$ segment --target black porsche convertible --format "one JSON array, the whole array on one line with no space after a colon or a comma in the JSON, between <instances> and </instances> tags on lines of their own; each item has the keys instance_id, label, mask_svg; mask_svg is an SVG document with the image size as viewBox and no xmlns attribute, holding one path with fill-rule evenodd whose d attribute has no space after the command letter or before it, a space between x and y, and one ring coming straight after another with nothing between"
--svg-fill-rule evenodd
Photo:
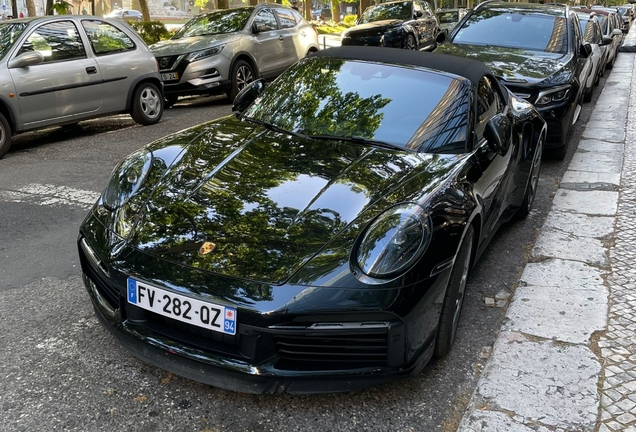
<instances>
[{"instance_id":1,"label":"black porsche convertible","mask_svg":"<svg viewBox=\"0 0 636 432\"><path fill-rule=\"evenodd\" d=\"M236 114L200 125L153 142L128 156L115 168L105 190L81 226L78 243L84 281L98 316L133 355L174 373L223 388L247 392L326 392L350 390L416 373L434 356L447 355L455 338L469 271L499 226L514 217L523 218L530 212L538 183L546 125L532 106L500 86L484 63L458 57L370 47L342 47L321 51L301 60L266 88L260 79L245 87L235 100Z\"/></svg>"}]
</instances>

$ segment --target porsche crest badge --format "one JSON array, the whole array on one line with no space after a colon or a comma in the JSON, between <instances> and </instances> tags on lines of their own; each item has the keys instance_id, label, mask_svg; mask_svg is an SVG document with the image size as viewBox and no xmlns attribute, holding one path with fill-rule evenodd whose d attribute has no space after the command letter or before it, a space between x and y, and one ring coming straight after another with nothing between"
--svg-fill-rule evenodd
<instances>
[{"instance_id":1,"label":"porsche crest badge","mask_svg":"<svg viewBox=\"0 0 636 432\"><path fill-rule=\"evenodd\" d=\"M199 254L204 255L208 254L214 250L216 246L214 243L205 241L199 249Z\"/></svg>"}]
</instances>

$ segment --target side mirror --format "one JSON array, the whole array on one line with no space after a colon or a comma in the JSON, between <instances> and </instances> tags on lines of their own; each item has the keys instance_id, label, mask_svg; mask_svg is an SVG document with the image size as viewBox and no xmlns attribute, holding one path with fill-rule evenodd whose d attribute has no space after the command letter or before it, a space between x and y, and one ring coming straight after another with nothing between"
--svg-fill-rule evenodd
<instances>
[{"instance_id":1,"label":"side mirror","mask_svg":"<svg viewBox=\"0 0 636 432\"><path fill-rule=\"evenodd\" d=\"M420 10L416 10L414 14L414 17L417 18L421 18L423 16L423 12Z\"/></svg>"},{"instance_id":2,"label":"side mirror","mask_svg":"<svg viewBox=\"0 0 636 432\"><path fill-rule=\"evenodd\" d=\"M611 34L612 34L612 36L618 35L622 35L623 34L622 30L618 29L614 29Z\"/></svg>"},{"instance_id":3,"label":"side mirror","mask_svg":"<svg viewBox=\"0 0 636 432\"><path fill-rule=\"evenodd\" d=\"M44 56L39 52L32 51L34 52L26 52L21 54L8 62L8 68L21 68L30 66L42 63L44 60Z\"/></svg>"},{"instance_id":4,"label":"side mirror","mask_svg":"<svg viewBox=\"0 0 636 432\"><path fill-rule=\"evenodd\" d=\"M603 35L602 40L600 45L602 46L611 45L613 41L613 38L608 36L604 36Z\"/></svg>"},{"instance_id":5,"label":"side mirror","mask_svg":"<svg viewBox=\"0 0 636 432\"><path fill-rule=\"evenodd\" d=\"M263 24L258 24L255 22L253 22L251 27L252 33L260 33L264 31L266 31L266 26Z\"/></svg>"},{"instance_id":6,"label":"side mirror","mask_svg":"<svg viewBox=\"0 0 636 432\"><path fill-rule=\"evenodd\" d=\"M238 118L263 92L265 88L265 80L261 78L250 83L239 92L235 98L233 102L232 110Z\"/></svg>"},{"instance_id":7,"label":"side mirror","mask_svg":"<svg viewBox=\"0 0 636 432\"><path fill-rule=\"evenodd\" d=\"M592 53L592 49L591 45L587 42L585 42L581 44L579 52L580 52L581 57L585 58L589 57Z\"/></svg>"},{"instance_id":8,"label":"side mirror","mask_svg":"<svg viewBox=\"0 0 636 432\"><path fill-rule=\"evenodd\" d=\"M443 43L444 42L448 39L448 29L443 29L437 34L436 38L436 42L439 44Z\"/></svg>"},{"instance_id":9,"label":"side mirror","mask_svg":"<svg viewBox=\"0 0 636 432\"><path fill-rule=\"evenodd\" d=\"M484 131L484 137L487 141L490 148L495 152L503 156L508 150L512 134L511 123L507 116L503 114L497 114L489 120Z\"/></svg>"}]
</instances>

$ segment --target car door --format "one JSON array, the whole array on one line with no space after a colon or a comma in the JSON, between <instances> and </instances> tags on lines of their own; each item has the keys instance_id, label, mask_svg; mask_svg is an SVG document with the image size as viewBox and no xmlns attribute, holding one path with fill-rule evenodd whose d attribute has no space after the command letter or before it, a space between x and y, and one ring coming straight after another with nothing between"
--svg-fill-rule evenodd
<instances>
[{"instance_id":1,"label":"car door","mask_svg":"<svg viewBox=\"0 0 636 432\"><path fill-rule=\"evenodd\" d=\"M266 78L269 78L277 75L286 68L285 50L283 44L284 39L279 33L279 25L273 8L266 8L258 11L254 17L251 27L252 28L253 44L251 52L257 62L260 75Z\"/></svg>"},{"instance_id":2,"label":"car door","mask_svg":"<svg viewBox=\"0 0 636 432\"><path fill-rule=\"evenodd\" d=\"M276 8L276 12L278 19L280 28L279 33L282 39L285 61L285 69L292 65L303 56L299 53L300 45L298 38L300 37L297 26L298 24L290 9Z\"/></svg>"},{"instance_id":3,"label":"car door","mask_svg":"<svg viewBox=\"0 0 636 432\"><path fill-rule=\"evenodd\" d=\"M46 23L37 27L26 36L15 55L36 51L41 53L45 59L42 63L26 67L9 68L16 89L22 122L21 129L28 129L80 118L88 113L94 113L99 110L102 103L102 79L99 67L95 60L87 56L87 51L74 20L62 20Z\"/></svg>"},{"instance_id":4,"label":"car door","mask_svg":"<svg viewBox=\"0 0 636 432\"><path fill-rule=\"evenodd\" d=\"M476 142L475 153L476 160L481 170L482 174L475 184L475 191L481 197L480 201L483 207L482 221L484 229L483 235L487 237L495 231L499 224L502 216L507 207L511 187L514 183L511 176L514 170L510 170L511 158L514 152L511 147L503 154L495 152L484 136L487 124L494 116L503 112L504 105L500 96L496 89L497 84L491 78L484 76L479 81L476 104L476 111L477 117L474 138Z\"/></svg>"},{"instance_id":5,"label":"car door","mask_svg":"<svg viewBox=\"0 0 636 432\"><path fill-rule=\"evenodd\" d=\"M582 55L582 47L584 40L578 16L573 12L570 16L570 24L573 44L570 48L574 54L576 62L576 73L578 82L582 89L581 93L584 91L585 85L592 69L592 61L590 57Z\"/></svg>"},{"instance_id":6,"label":"car door","mask_svg":"<svg viewBox=\"0 0 636 432\"><path fill-rule=\"evenodd\" d=\"M436 30L438 27L437 20L428 3L424 2L414 1L414 7L417 15L421 15L417 19L420 36L420 42L419 40L420 47L427 47L434 43L434 40L436 36ZM416 11L421 11L421 14Z\"/></svg>"}]
</instances>

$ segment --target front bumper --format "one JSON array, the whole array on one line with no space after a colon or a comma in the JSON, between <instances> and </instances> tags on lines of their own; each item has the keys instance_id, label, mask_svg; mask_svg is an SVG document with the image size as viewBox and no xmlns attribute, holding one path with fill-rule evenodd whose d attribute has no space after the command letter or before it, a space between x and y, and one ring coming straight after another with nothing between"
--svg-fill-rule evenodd
<instances>
[{"instance_id":1,"label":"front bumper","mask_svg":"<svg viewBox=\"0 0 636 432\"><path fill-rule=\"evenodd\" d=\"M149 363L179 375L204 383L231 390L252 393L280 392L309 393L348 391L383 383L418 372L431 359L435 333L430 322L437 323L438 309L434 304L441 302L439 290L443 293L447 275L434 278L434 285L406 317L389 310L364 311L339 307L331 313L315 314L274 313L254 306L247 308L239 302L230 305L237 308L237 334L232 336L178 322L127 303L125 293L127 275L119 270L115 262L102 260L103 251L92 247L89 239L81 235L78 244L84 282L98 316L131 354ZM298 293L305 292L308 287L300 287ZM314 290L335 290L327 288L309 288ZM128 250L128 259L135 259ZM421 331L428 324L428 332Z\"/></svg>"},{"instance_id":2,"label":"front bumper","mask_svg":"<svg viewBox=\"0 0 636 432\"><path fill-rule=\"evenodd\" d=\"M173 95L177 96L219 94L226 91L231 87L230 70L230 60L221 53L208 58L191 63L187 62L185 54L180 55L157 57L164 85L164 94L167 96ZM169 79L171 74L178 74L178 80Z\"/></svg>"}]
</instances>

